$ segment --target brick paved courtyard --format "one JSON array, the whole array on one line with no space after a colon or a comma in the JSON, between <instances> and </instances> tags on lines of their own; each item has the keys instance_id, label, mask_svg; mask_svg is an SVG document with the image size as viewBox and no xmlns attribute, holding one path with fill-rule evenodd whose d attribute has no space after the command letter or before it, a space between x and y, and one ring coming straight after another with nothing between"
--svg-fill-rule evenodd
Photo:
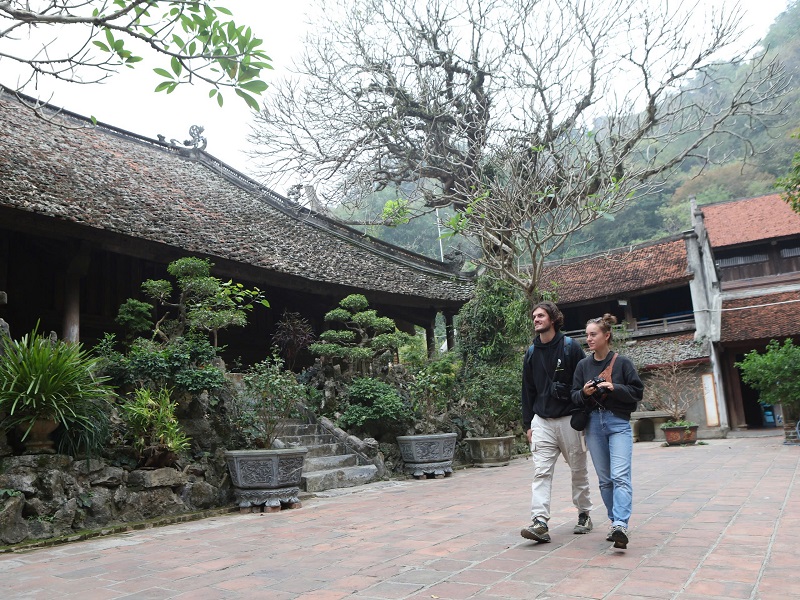
<instances>
[{"instance_id":1,"label":"brick paved courtyard","mask_svg":"<svg viewBox=\"0 0 800 600\"><path fill-rule=\"evenodd\" d=\"M272 514L236 514L0 556L1 598L161 599L168 598L202 599L337 600L343 598L384 599L612 598L619 599L800 598L800 484L798 480L800 446L783 446L781 436L710 440L707 445L683 448L664 448L655 443L634 444L634 512L629 549L621 552L604 540L607 524L592 473L595 531L582 537L571 533L577 514L571 505L568 468L562 461L557 465L551 525L552 544L539 545L519 537L519 529L528 522L531 461L517 458L506 468L460 470L446 480L390 481L305 500L303 509Z\"/></svg>"}]
</instances>

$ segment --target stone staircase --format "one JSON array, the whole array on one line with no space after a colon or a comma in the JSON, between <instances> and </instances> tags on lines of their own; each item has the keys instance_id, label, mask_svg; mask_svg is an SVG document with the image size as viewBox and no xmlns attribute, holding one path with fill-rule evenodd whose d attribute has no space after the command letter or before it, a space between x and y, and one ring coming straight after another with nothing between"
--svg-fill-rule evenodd
<instances>
[{"instance_id":1,"label":"stone staircase","mask_svg":"<svg viewBox=\"0 0 800 600\"><path fill-rule=\"evenodd\" d=\"M300 487L304 491L311 493L337 488L353 487L374 481L380 477L379 468L365 456L352 449L347 442L345 432L329 429L318 423L312 424L293 422L284 424L278 439L281 447L296 447L301 446L309 449L305 459Z\"/></svg>"}]
</instances>

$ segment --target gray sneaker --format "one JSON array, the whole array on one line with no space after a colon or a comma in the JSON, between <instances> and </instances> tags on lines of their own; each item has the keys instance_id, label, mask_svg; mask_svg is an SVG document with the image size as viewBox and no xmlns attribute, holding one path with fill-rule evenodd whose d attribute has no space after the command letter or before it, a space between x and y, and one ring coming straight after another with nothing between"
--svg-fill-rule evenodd
<instances>
[{"instance_id":1,"label":"gray sneaker","mask_svg":"<svg viewBox=\"0 0 800 600\"><path fill-rule=\"evenodd\" d=\"M573 530L573 534L586 534L590 532L593 528L592 520L587 512L583 512L579 514L578 521Z\"/></svg>"},{"instance_id":2,"label":"gray sneaker","mask_svg":"<svg viewBox=\"0 0 800 600\"><path fill-rule=\"evenodd\" d=\"M614 548L626 549L629 539L627 533L627 527L620 525L618 525L613 527L612 531L610 533L610 537L614 544Z\"/></svg>"},{"instance_id":3,"label":"gray sneaker","mask_svg":"<svg viewBox=\"0 0 800 600\"><path fill-rule=\"evenodd\" d=\"M521 530L521 537L543 543L546 543L551 541L547 524L543 519L536 517L532 524Z\"/></svg>"}]
</instances>

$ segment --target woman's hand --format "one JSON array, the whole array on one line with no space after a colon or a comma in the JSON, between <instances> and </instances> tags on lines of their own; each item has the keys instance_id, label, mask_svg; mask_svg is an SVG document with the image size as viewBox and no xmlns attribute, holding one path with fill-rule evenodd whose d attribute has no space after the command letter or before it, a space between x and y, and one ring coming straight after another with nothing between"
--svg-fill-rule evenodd
<instances>
[{"instance_id":1,"label":"woman's hand","mask_svg":"<svg viewBox=\"0 0 800 600\"><path fill-rule=\"evenodd\" d=\"M614 386L612 382L608 381L605 381L607 382L600 383L598 387L598 389L602 391L602 392L609 393L614 391Z\"/></svg>"},{"instance_id":2,"label":"woman's hand","mask_svg":"<svg viewBox=\"0 0 800 600\"><path fill-rule=\"evenodd\" d=\"M614 387L613 383L609 381L603 382L595 386L592 380L586 382L582 389L582 393L585 397L589 397L597 391L599 391L602 393L609 393L614 391Z\"/></svg>"}]
</instances>

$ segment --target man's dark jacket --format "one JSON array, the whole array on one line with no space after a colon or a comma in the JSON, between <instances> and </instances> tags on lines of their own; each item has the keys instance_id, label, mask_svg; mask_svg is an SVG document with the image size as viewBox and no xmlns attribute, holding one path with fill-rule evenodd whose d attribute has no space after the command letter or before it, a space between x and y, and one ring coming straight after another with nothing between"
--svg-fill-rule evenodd
<instances>
[{"instance_id":1,"label":"man's dark jacket","mask_svg":"<svg viewBox=\"0 0 800 600\"><path fill-rule=\"evenodd\" d=\"M530 429L533 416L537 415L541 418L556 418L570 415L575 407L570 398L571 385L576 364L586 356L579 343L575 341L565 345L565 335L558 331L552 341L543 344L538 336L534 339L533 346L526 353L523 365L522 382L522 410L524 431Z\"/></svg>"}]
</instances>

